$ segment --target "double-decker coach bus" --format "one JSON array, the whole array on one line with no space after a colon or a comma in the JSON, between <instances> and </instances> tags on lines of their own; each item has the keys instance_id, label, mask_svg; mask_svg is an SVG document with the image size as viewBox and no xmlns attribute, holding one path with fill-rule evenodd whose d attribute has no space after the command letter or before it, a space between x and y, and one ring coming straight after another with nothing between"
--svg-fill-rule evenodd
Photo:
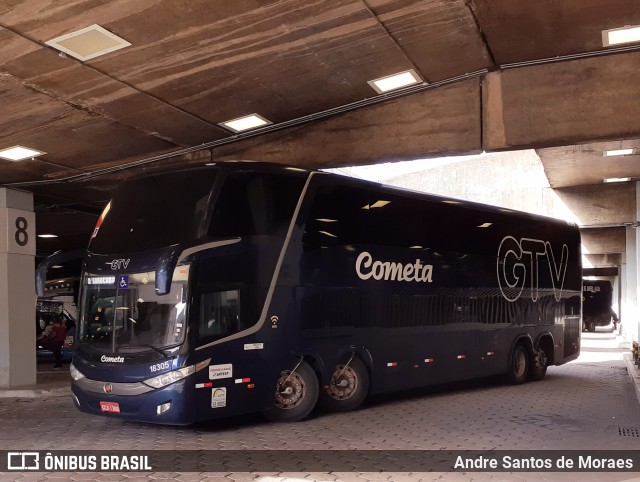
<instances>
[{"instance_id":1,"label":"double-decker coach bus","mask_svg":"<svg viewBox=\"0 0 640 482\"><path fill-rule=\"evenodd\" d=\"M581 257L578 227L557 220L423 194L325 173L253 162L224 162L213 166L144 176L122 183L98 221L84 261L80 305L80 330L71 370L74 402L83 412L148 422L182 424L260 410L273 421L295 421L305 418L317 404L328 410L343 411L357 408L367 395L504 373L513 384L543 378L549 365L558 365L578 357L581 326Z\"/></svg>"}]
</instances>

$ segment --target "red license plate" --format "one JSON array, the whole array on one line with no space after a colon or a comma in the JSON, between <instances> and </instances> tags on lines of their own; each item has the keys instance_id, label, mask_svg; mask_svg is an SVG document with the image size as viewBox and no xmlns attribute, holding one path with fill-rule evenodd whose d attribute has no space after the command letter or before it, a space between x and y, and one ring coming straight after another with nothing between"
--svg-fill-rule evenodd
<instances>
[{"instance_id":1,"label":"red license plate","mask_svg":"<svg viewBox=\"0 0 640 482\"><path fill-rule=\"evenodd\" d=\"M119 403L113 402L102 402L101 400L100 404L101 410L104 412L116 413L120 413L120 410Z\"/></svg>"}]
</instances>

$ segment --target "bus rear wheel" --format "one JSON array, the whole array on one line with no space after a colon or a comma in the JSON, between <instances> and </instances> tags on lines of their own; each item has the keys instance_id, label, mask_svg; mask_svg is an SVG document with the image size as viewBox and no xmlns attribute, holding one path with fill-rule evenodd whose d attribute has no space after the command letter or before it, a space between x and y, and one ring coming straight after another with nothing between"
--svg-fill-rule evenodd
<instances>
[{"instance_id":1,"label":"bus rear wheel","mask_svg":"<svg viewBox=\"0 0 640 482\"><path fill-rule=\"evenodd\" d=\"M308 416L315 406L318 399L319 391L319 384L317 376L311 367L306 362L302 361L292 370L282 370L279 377L276 385L274 406L262 412L266 417L272 421L277 422L293 422L301 420Z\"/></svg>"},{"instance_id":2,"label":"bus rear wheel","mask_svg":"<svg viewBox=\"0 0 640 482\"><path fill-rule=\"evenodd\" d=\"M338 364L333 371L330 382L321 393L320 398L320 404L322 408L328 411L348 411L356 409L364 400L369 390L369 374L363 362L359 359L355 357L345 364Z\"/></svg>"},{"instance_id":3,"label":"bus rear wheel","mask_svg":"<svg viewBox=\"0 0 640 482\"><path fill-rule=\"evenodd\" d=\"M512 355L510 365L510 370L507 375L507 381L512 384L520 384L526 382L529 371L529 365L530 361L528 350L523 344L519 344L515 348Z\"/></svg>"},{"instance_id":4,"label":"bus rear wheel","mask_svg":"<svg viewBox=\"0 0 640 482\"><path fill-rule=\"evenodd\" d=\"M531 379L534 381L539 381L543 379L546 374L549 361L549 355L546 350L545 346L541 344L535 354L531 369Z\"/></svg>"}]
</instances>

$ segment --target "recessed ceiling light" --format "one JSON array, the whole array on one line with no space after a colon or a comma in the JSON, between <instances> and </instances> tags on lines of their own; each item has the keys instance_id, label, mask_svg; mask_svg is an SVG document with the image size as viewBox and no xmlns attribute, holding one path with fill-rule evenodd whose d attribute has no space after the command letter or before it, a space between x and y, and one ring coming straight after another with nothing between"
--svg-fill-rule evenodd
<instances>
[{"instance_id":1,"label":"recessed ceiling light","mask_svg":"<svg viewBox=\"0 0 640 482\"><path fill-rule=\"evenodd\" d=\"M245 116L228 121L223 122L218 124L232 131L237 133L271 124L272 122L259 115L254 113L250 115Z\"/></svg>"},{"instance_id":2,"label":"recessed ceiling light","mask_svg":"<svg viewBox=\"0 0 640 482\"><path fill-rule=\"evenodd\" d=\"M602 30L602 39L604 47L628 43L640 42L640 26L625 26L625 27L606 30Z\"/></svg>"},{"instance_id":3,"label":"recessed ceiling light","mask_svg":"<svg viewBox=\"0 0 640 482\"><path fill-rule=\"evenodd\" d=\"M57 238L58 236L54 234L39 234L41 235L37 235L37 237L42 238Z\"/></svg>"},{"instance_id":4,"label":"recessed ceiling light","mask_svg":"<svg viewBox=\"0 0 640 482\"><path fill-rule=\"evenodd\" d=\"M487 228L491 226L493 224L489 222L486 222L476 227L483 228Z\"/></svg>"},{"instance_id":5,"label":"recessed ceiling light","mask_svg":"<svg viewBox=\"0 0 640 482\"><path fill-rule=\"evenodd\" d=\"M17 145L10 148L4 149L0 151L0 158L7 160L14 161L18 161L39 156L46 154L46 152L40 151L33 149Z\"/></svg>"},{"instance_id":6,"label":"recessed ceiling light","mask_svg":"<svg viewBox=\"0 0 640 482\"><path fill-rule=\"evenodd\" d=\"M421 83L424 81L420 77L413 69L405 71L373 80L367 82L376 92L380 94L405 87Z\"/></svg>"},{"instance_id":7,"label":"recessed ceiling light","mask_svg":"<svg viewBox=\"0 0 640 482\"><path fill-rule=\"evenodd\" d=\"M623 178L608 178L604 179L605 184L606 183L623 182L631 181L629 177L625 177Z\"/></svg>"},{"instance_id":8,"label":"recessed ceiling light","mask_svg":"<svg viewBox=\"0 0 640 482\"><path fill-rule=\"evenodd\" d=\"M451 204L461 204L461 201L451 200L446 200L441 202L444 202L442 203Z\"/></svg>"},{"instance_id":9,"label":"recessed ceiling light","mask_svg":"<svg viewBox=\"0 0 640 482\"><path fill-rule=\"evenodd\" d=\"M629 148L627 149L620 149L603 151L603 153L604 157L632 155L636 153L636 149L634 148Z\"/></svg>"},{"instance_id":10,"label":"recessed ceiling light","mask_svg":"<svg viewBox=\"0 0 640 482\"><path fill-rule=\"evenodd\" d=\"M96 24L87 27L82 29L50 40L44 43L50 46L82 61L86 61L129 46L132 44Z\"/></svg>"}]
</instances>

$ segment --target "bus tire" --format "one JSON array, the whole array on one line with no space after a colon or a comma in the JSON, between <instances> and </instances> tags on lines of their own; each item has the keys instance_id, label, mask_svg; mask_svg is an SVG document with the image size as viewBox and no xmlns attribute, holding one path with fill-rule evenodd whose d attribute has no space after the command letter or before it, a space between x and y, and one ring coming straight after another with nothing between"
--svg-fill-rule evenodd
<instances>
[{"instance_id":1,"label":"bus tire","mask_svg":"<svg viewBox=\"0 0 640 482\"><path fill-rule=\"evenodd\" d=\"M532 381L540 381L545 377L547 370L550 358L550 353L547 353L547 349L544 343L540 343L536 352L533 357L531 365L531 372L530 376Z\"/></svg>"},{"instance_id":2,"label":"bus tire","mask_svg":"<svg viewBox=\"0 0 640 482\"><path fill-rule=\"evenodd\" d=\"M318 379L314 371L305 361L301 361L299 365L293 370L282 370L276 384L274 406L262 412L268 419L274 422L294 422L302 420L309 415L317 403L319 392L319 384Z\"/></svg>"},{"instance_id":3,"label":"bus tire","mask_svg":"<svg viewBox=\"0 0 640 482\"><path fill-rule=\"evenodd\" d=\"M591 321L590 320L587 324L587 330L590 332L595 332L596 326L595 322Z\"/></svg>"},{"instance_id":4,"label":"bus tire","mask_svg":"<svg viewBox=\"0 0 640 482\"><path fill-rule=\"evenodd\" d=\"M507 375L507 381L511 384L520 384L526 381L529 374L530 357L527 348L522 344L518 344L514 349L511 358L509 371Z\"/></svg>"},{"instance_id":5,"label":"bus tire","mask_svg":"<svg viewBox=\"0 0 640 482\"><path fill-rule=\"evenodd\" d=\"M369 374L367 369L363 362L355 356L351 361L346 364L338 364L334 369L329 384L321 392L319 402L321 408L327 411L341 412L354 410L363 402L368 393L369 387Z\"/></svg>"}]
</instances>

